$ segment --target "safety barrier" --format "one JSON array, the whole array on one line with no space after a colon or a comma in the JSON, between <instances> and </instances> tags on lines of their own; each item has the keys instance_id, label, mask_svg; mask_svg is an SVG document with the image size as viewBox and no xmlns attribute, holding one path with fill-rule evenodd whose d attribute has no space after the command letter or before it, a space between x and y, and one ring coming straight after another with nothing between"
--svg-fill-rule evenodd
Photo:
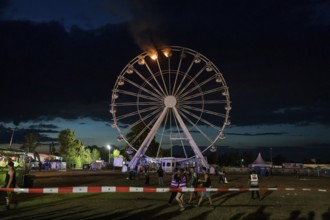
<instances>
[{"instance_id":1,"label":"safety barrier","mask_svg":"<svg viewBox=\"0 0 330 220\"><path fill-rule=\"evenodd\" d=\"M116 186L79 186L77 187L65 187L43 188L0 188L0 191L6 191L20 193L39 193L43 194L60 193L111 193L118 192L122 193L129 192L136 192L155 193L178 192L201 192L205 191L210 192L233 192L256 191L303 191L330 192L330 189L306 188L288 188L284 187L278 188L233 188L160 188L138 187Z\"/></svg>"}]
</instances>

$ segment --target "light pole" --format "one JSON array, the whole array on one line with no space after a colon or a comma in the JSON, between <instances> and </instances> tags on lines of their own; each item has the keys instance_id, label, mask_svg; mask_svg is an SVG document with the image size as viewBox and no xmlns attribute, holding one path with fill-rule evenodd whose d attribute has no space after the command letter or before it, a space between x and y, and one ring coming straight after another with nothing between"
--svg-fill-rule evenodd
<instances>
[{"instance_id":1,"label":"light pole","mask_svg":"<svg viewBox=\"0 0 330 220\"><path fill-rule=\"evenodd\" d=\"M11 149L14 135L15 131L16 129L17 131L17 128L13 128L12 131L12 133L9 145L9 149Z\"/></svg>"},{"instance_id":2,"label":"light pole","mask_svg":"<svg viewBox=\"0 0 330 220\"><path fill-rule=\"evenodd\" d=\"M108 159L108 163L110 166L110 154L111 146L109 145L107 145L107 147L109 151Z\"/></svg>"}]
</instances>

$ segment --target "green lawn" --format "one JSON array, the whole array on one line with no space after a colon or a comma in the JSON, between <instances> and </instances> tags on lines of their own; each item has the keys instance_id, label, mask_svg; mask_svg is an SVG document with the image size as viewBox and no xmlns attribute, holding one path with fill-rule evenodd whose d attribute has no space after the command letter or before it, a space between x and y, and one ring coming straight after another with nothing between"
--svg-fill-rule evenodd
<instances>
[{"instance_id":1,"label":"green lawn","mask_svg":"<svg viewBox=\"0 0 330 220\"><path fill-rule=\"evenodd\" d=\"M277 219L302 220L319 219L326 220L330 219L330 192L298 191L261 191L262 200L252 200L249 192L233 192L213 193L212 198L216 209L209 207L207 201L200 207L188 206L185 211L179 212L179 206L175 201L171 207L166 204L170 193L92 193L70 194L19 194L19 206L15 209L6 211L3 207L0 212L0 220L13 219L84 219L195 219L229 219L233 220L244 219ZM127 180L125 174L111 173L86 173L71 174L55 174L49 175L36 173L35 187L74 186L130 186L143 186L145 180ZM274 176L262 178L261 187L272 187L329 188L330 178L304 177L300 179L292 176ZM247 187L247 175L228 175L229 183L220 185L217 182L217 177L213 177L213 186L226 188L233 187ZM156 177L151 176L151 187L156 187L157 183ZM168 175L165 182L169 181Z\"/></svg>"}]
</instances>

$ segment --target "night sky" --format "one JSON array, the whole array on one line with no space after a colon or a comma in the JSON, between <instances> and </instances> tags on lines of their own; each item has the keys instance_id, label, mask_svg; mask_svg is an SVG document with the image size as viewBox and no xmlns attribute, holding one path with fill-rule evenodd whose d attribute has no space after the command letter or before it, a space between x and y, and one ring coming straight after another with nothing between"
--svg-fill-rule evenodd
<instances>
[{"instance_id":1,"label":"night sky","mask_svg":"<svg viewBox=\"0 0 330 220\"><path fill-rule=\"evenodd\" d=\"M169 45L176 45L193 49L208 57L222 72L228 86L232 103L231 119L232 123L225 131L227 138L219 145L238 148L272 147L274 151L288 147L298 147L299 151L306 148L310 157L310 149L321 150L330 154L330 72L330 2L320 0L274 1L197 1L193 0L185 1L170 0L164 1L147 1L65 0L0 0L0 147L8 147L13 128L17 128L12 146L20 146L24 140L24 135L30 132L39 132L46 147L50 141L55 141L59 131L66 128L74 129L76 137L86 145L104 146L108 144L124 145L116 141L117 131L111 127L111 115L108 110L111 99L111 91L120 72L129 61L148 48Z\"/></svg>"}]
</instances>

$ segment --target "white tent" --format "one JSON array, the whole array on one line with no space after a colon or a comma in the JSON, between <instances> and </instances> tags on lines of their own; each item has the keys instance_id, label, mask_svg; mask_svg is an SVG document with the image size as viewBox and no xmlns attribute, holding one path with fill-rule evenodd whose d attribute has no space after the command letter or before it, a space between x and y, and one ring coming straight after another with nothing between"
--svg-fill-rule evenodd
<instances>
[{"instance_id":1,"label":"white tent","mask_svg":"<svg viewBox=\"0 0 330 220\"><path fill-rule=\"evenodd\" d=\"M261 155L261 153L259 153L256 159L253 163L249 165L249 167L254 168L270 168L273 166L269 163L265 162Z\"/></svg>"}]
</instances>

